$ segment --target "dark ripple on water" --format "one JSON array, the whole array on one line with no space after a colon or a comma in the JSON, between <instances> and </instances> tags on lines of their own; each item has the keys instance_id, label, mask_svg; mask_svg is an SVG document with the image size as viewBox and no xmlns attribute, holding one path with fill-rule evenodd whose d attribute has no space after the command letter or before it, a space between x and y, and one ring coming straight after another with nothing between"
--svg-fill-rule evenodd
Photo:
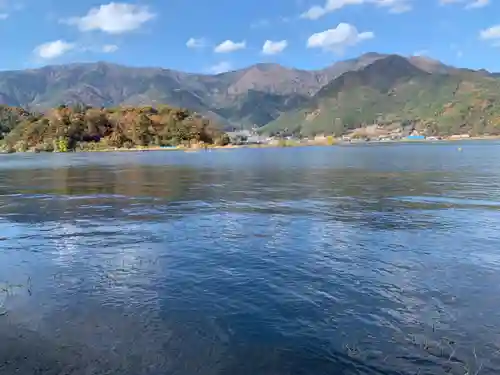
<instances>
[{"instance_id":1,"label":"dark ripple on water","mask_svg":"<svg viewBox=\"0 0 500 375\"><path fill-rule=\"evenodd\" d=\"M498 374L500 367L498 294L499 290L499 176L491 165L498 165L498 145L471 146L455 154L453 147L335 148L300 150L246 150L192 154L167 153L112 155L103 162L99 155L39 156L34 170L33 157L11 156L1 160L6 164L0 172L0 373L32 374L396 374Z\"/></svg>"}]
</instances>

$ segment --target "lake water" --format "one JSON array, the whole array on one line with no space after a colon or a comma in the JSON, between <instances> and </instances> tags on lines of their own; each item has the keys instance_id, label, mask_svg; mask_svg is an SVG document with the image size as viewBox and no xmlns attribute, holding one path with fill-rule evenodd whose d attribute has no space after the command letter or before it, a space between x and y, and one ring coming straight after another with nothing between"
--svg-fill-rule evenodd
<instances>
[{"instance_id":1,"label":"lake water","mask_svg":"<svg viewBox=\"0 0 500 375\"><path fill-rule=\"evenodd\" d=\"M462 144L380 145L278 149L242 149L192 153L172 152L8 155L0 157L0 374L86 375L299 374L499 374L500 364L500 144L467 142Z\"/></svg>"}]
</instances>

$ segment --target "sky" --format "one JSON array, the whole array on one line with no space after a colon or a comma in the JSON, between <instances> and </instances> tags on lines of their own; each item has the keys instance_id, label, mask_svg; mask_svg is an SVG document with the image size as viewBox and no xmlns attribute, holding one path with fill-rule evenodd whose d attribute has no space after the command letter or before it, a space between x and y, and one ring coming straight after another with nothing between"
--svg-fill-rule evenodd
<instances>
[{"instance_id":1,"label":"sky","mask_svg":"<svg viewBox=\"0 0 500 375\"><path fill-rule=\"evenodd\" d=\"M105 61L132 66L153 66L185 71L215 74L248 66L257 63L275 63L302 69L319 69L338 61L354 57L367 52L394 53L405 55L424 55L456 66L500 72L500 0L210 0L141 0L108 2L104 0L0 0L0 70L29 69L49 65L77 62Z\"/></svg>"}]
</instances>

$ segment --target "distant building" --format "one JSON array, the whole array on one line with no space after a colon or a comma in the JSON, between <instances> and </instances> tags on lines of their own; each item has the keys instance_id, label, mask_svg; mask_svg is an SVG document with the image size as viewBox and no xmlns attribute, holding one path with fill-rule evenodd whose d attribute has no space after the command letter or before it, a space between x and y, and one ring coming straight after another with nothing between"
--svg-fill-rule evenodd
<instances>
[{"instance_id":1,"label":"distant building","mask_svg":"<svg viewBox=\"0 0 500 375\"><path fill-rule=\"evenodd\" d=\"M239 145L250 144L259 144L268 143L268 139L248 130L243 130L241 131L229 132L227 133L229 137L231 144Z\"/></svg>"},{"instance_id":2,"label":"distant building","mask_svg":"<svg viewBox=\"0 0 500 375\"><path fill-rule=\"evenodd\" d=\"M253 135L249 137L248 136L246 143L249 144L261 144L268 143L267 138L259 135Z\"/></svg>"},{"instance_id":3,"label":"distant building","mask_svg":"<svg viewBox=\"0 0 500 375\"><path fill-rule=\"evenodd\" d=\"M252 136L251 132L247 130L240 130L242 131L226 132L229 137L231 143L234 144L238 145L239 144L243 144L247 142L248 138Z\"/></svg>"}]
</instances>

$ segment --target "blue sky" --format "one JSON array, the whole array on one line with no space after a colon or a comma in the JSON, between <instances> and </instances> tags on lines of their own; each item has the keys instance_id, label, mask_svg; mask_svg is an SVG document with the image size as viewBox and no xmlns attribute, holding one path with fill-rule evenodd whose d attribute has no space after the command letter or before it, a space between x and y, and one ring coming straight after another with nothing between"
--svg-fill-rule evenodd
<instances>
[{"instance_id":1,"label":"blue sky","mask_svg":"<svg viewBox=\"0 0 500 375\"><path fill-rule=\"evenodd\" d=\"M337 61L372 51L407 55L423 54L456 66L500 70L500 0L211 0L144 0L108 2L103 0L0 0L0 38L2 46L0 70L22 69L72 62L107 61L134 66L156 66L194 72L217 72L244 67L259 62L273 62L304 69L317 69Z\"/></svg>"}]
</instances>

